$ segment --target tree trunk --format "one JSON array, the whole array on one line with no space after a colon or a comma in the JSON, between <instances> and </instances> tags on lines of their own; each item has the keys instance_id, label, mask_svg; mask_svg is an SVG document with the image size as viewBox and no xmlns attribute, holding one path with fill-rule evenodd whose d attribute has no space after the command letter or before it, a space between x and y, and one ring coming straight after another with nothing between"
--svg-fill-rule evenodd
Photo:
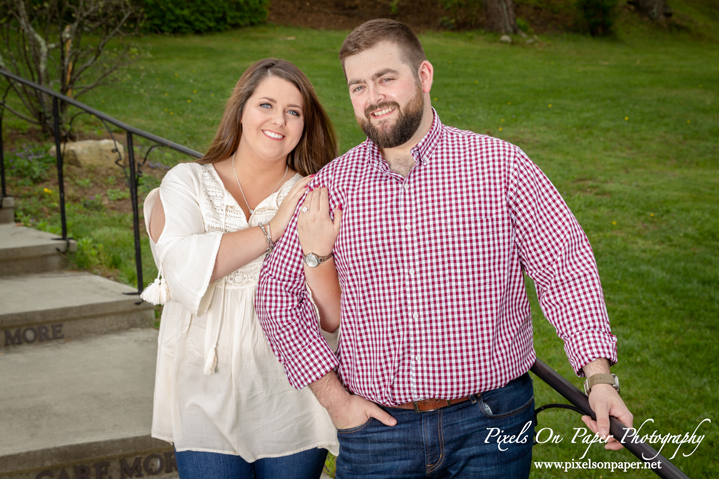
<instances>
[{"instance_id":1,"label":"tree trunk","mask_svg":"<svg viewBox=\"0 0 719 479\"><path fill-rule=\"evenodd\" d=\"M672 15L671 9L669 7L666 0L635 0L629 3L635 6L643 13L656 22L663 22Z\"/></svg>"},{"instance_id":2,"label":"tree trunk","mask_svg":"<svg viewBox=\"0 0 719 479\"><path fill-rule=\"evenodd\" d=\"M513 0L485 0L485 6L487 18L485 28L489 31L505 34L515 34L519 32L515 18L515 9Z\"/></svg>"}]
</instances>

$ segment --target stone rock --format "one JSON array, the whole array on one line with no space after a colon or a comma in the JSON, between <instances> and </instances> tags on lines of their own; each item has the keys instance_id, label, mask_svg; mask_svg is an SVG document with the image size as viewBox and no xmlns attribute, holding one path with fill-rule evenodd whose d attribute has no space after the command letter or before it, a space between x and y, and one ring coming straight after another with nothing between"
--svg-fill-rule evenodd
<instances>
[{"instance_id":1,"label":"stone rock","mask_svg":"<svg viewBox=\"0 0 719 479\"><path fill-rule=\"evenodd\" d=\"M531 39L526 40L526 44L532 44L536 42L537 41L533 38L529 38Z\"/></svg>"},{"instance_id":2,"label":"stone rock","mask_svg":"<svg viewBox=\"0 0 719 479\"><path fill-rule=\"evenodd\" d=\"M118 159L118 152L122 160L125 161L124 147L120 142L116 143L109 139L103 140L89 140L65 143L60 147L64 153L64 163L75 166L81 167L87 165L96 165L98 166L111 165ZM49 151L49 155L56 157L56 149L54 145ZM117 147L119 152L112 151Z\"/></svg>"},{"instance_id":3,"label":"stone rock","mask_svg":"<svg viewBox=\"0 0 719 479\"><path fill-rule=\"evenodd\" d=\"M502 35L500 38L500 42L502 43L511 44L512 42L512 40L510 36L508 35Z\"/></svg>"}]
</instances>

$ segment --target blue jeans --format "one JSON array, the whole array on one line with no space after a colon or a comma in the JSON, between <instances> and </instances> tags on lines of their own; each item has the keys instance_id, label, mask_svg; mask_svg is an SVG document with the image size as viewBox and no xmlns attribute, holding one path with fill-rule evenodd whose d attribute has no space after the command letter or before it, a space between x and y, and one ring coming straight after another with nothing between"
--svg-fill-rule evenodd
<instances>
[{"instance_id":1,"label":"blue jeans","mask_svg":"<svg viewBox=\"0 0 719 479\"><path fill-rule=\"evenodd\" d=\"M185 451L175 453L178 470L181 479L274 479L280 478L295 479L316 479L320 478L327 454L327 450L314 448L287 456L260 459L252 463L248 463L239 456L207 452Z\"/></svg>"},{"instance_id":2,"label":"blue jeans","mask_svg":"<svg viewBox=\"0 0 719 479\"><path fill-rule=\"evenodd\" d=\"M372 418L364 424L354 428L338 430L340 453L337 459L337 479L371 478L376 479L464 478L527 478L530 471L534 424L534 402L532 381L527 373L503 387L474 396L468 401L434 411L417 413L409 410L388 407L384 409L397 419L397 425L389 427ZM506 439L515 436L511 442Z\"/></svg>"}]
</instances>

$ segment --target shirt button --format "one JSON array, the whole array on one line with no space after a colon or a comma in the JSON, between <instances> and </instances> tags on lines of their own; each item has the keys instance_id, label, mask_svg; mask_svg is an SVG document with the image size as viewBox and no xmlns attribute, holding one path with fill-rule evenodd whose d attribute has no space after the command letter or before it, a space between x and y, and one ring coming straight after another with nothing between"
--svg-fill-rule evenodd
<instances>
[{"instance_id":1,"label":"shirt button","mask_svg":"<svg viewBox=\"0 0 719 479\"><path fill-rule=\"evenodd\" d=\"M412 226L410 224L406 224L408 225L405 225L405 229L408 230L408 231L412 229Z\"/></svg>"},{"instance_id":2,"label":"shirt button","mask_svg":"<svg viewBox=\"0 0 719 479\"><path fill-rule=\"evenodd\" d=\"M409 275L414 275L415 272L414 269L410 269L409 271Z\"/></svg>"},{"instance_id":3,"label":"shirt button","mask_svg":"<svg viewBox=\"0 0 719 479\"><path fill-rule=\"evenodd\" d=\"M405 190L409 190L410 186L409 184L404 184L403 186Z\"/></svg>"},{"instance_id":4,"label":"shirt button","mask_svg":"<svg viewBox=\"0 0 719 479\"><path fill-rule=\"evenodd\" d=\"M420 354L417 354L415 357L415 361L418 362L419 362L421 358Z\"/></svg>"},{"instance_id":5,"label":"shirt button","mask_svg":"<svg viewBox=\"0 0 719 479\"><path fill-rule=\"evenodd\" d=\"M419 317L418 313L415 312L412 316L414 319L418 319L418 315Z\"/></svg>"}]
</instances>

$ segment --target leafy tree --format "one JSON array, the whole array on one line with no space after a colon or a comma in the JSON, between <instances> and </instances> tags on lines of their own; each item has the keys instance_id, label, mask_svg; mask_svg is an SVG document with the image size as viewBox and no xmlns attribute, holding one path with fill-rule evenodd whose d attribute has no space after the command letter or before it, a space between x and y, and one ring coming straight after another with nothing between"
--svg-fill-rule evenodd
<instances>
[{"instance_id":1,"label":"leafy tree","mask_svg":"<svg viewBox=\"0 0 719 479\"><path fill-rule=\"evenodd\" d=\"M141 15L139 8L129 0L0 0L0 36L4 45L0 57L0 67L60 93L75 98L108 81L117 70L133 61L138 52L126 42L115 48L108 48L108 42L114 38L138 31ZM52 99L49 95L9 80L8 88L14 91L20 99L20 107L5 105L7 109L19 117L38 126L46 133L52 133ZM67 105L61 102L60 119L62 128L66 121Z\"/></svg>"}]
</instances>

